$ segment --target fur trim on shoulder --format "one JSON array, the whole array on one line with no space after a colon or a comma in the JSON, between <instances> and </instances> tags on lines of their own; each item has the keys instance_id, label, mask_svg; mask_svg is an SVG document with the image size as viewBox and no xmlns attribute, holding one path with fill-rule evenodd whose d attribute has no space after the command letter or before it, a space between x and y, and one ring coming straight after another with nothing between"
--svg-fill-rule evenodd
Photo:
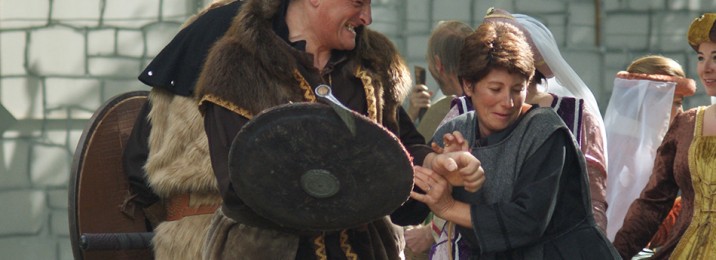
<instances>
[{"instance_id":1,"label":"fur trim on shoulder","mask_svg":"<svg viewBox=\"0 0 716 260\"><path fill-rule=\"evenodd\" d=\"M256 17L256 19L269 20L273 18L277 13L281 4L285 2L287 5L291 0L242 0L245 4L251 11L249 13Z\"/></svg>"},{"instance_id":2,"label":"fur trim on shoulder","mask_svg":"<svg viewBox=\"0 0 716 260\"><path fill-rule=\"evenodd\" d=\"M390 86L385 93L389 95L389 98L401 103L412 86L411 74L404 60L391 40L381 33L366 28L357 49L360 54L362 62L367 69L378 73L378 77L384 86Z\"/></svg>"},{"instance_id":3,"label":"fur trim on shoulder","mask_svg":"<svg viewBox=\"0 0 716 260\"><path fill-rule=\"evenodd\" d=\"M380 116L382 124L392 131L396 132L398 128L397 117L397 111L402 102L407 95L412 86L411 74L405 62L392 41L384 35L371 29L365 28L362 33L356 48L356 50L351 62L359 62L361 66L365 68L377 82L376 87L376 94L378 95Z\"/></svg>"},{"instance_id":4,"label":"fur trim on shoulder","mask_svg":"<svg viewBox=\"0 0 716 260\"><path fill-rule=\"evenodd\" d=\"M228 98L230 103L241 104L252 114L257 114L266 108L292 101L301 101L301 95L300 90L286 86L295 85L295 81L292 74L297 62L291 51L291 47L273 32L271 19L279 7L281 2L276 0L266 1L246 1L227 32L214 46L209 53L202 72L198 80L196 92L199 98L209 93Z\"/></svg>"},{"instance_id":5,"label":"fur trim on shoulder","mask_svg":"<svg viewBox=\"0 0 716 260\"><path fill-rule=\"evenodd\" d=\"M202 118L193 99L189 97L174 95L163 89L155 88L150 93L149 100L152 106L148 117L152 124L152 128L149 138L149 154L145 168L150 186L157 195L165 199L178 194L189 193L219 193L217 181L212 170L208 148L208 141L204 130Z\"/></svg>"}]
</instances>

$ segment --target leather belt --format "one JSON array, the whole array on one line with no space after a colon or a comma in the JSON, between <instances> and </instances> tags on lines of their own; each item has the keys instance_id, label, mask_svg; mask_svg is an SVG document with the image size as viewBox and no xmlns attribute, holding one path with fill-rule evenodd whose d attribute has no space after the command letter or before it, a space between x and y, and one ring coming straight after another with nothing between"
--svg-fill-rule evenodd
<instances>
[{"instance_id":1,"label":"leather belt","mask_svg":"<svg viewBox=\"0 0 716 260\"><path fill-rule=\"evenodd\" d=\"M198 207L192 207L189 205L190 199L190 193L185 193L177 196L173 197L166 203L167 217L167 221L173 221L182 219L183 217L197 215L209 214L213 214L220 205L218 204L202 205Z\"/></svg>"}]
</instances>

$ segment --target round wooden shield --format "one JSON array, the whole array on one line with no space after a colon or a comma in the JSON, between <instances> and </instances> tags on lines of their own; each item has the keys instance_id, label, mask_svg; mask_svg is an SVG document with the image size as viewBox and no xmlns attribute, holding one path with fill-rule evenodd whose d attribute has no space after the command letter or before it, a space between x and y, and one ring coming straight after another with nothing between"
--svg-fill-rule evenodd
<instances>
[{"instance_id":1,"label":"round wooden shield","mask_svg":"<svg viewBox=\"0 0 716 260\"><path fill-rule=\"evenodd\" d=\"M368 118L351 111L341 110L354 118L355 135L351 134L346 124L330 106L316 103L294 103L270 109L258 115L243 127L234 139L230 152L229 168L234 188L245 203L261 216L281 226L303 231L329 231L355 227L378 219L391 213L407 200L413 185L412 163L408 154L396 136Z\"/></svg>"},{"instance_id":2,"label":"round wooden shield","mask_svg":"<svg viewBox=\"0 0 716 260\"><path fill-rule=\"evenodd\" d=\"M83 132L75 151L69 185L69 221L71 242L75 259L153 259L151 249L100 251L82 251L80 239L83 234L93 234L149 232L141 208L132 209L133 204L124 203L127 198L129 187L127 177L123 170L122 161L122 154L127 140L133 128L136 119L143 105L147 100L148 91L137 91L119 95L109 100L95 112Z\"/></svg>"}]
</instances>

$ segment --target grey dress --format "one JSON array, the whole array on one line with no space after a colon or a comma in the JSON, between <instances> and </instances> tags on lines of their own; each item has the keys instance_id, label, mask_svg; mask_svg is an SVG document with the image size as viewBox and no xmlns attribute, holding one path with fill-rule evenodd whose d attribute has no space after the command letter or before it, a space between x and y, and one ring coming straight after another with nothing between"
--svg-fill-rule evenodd
<instances>
[{"instance_id":1,"label":"grey dress","mask_svg":"<svg viewBox=\"0 0 716 260\"><path fill-rule=\"evenodd\" d=\"M472 154L480 160L486 175L486 182L480 191L472 194L460 188L453 189L453 195L457 200L469 203L473 229L458 227L459 232L465 239L462 252L468 251L470 256L460 258L479 259L620 259L619 255L596 225L592 214L588 180L584 158L568 129L556 113L551 108L532 108L519 118L517 122L502 131L483 138L476 133L477 121L475 112L468 112L453 119L437 130L432 140L442 145L442 135L454 131L460 131L469 142Z\"/></svg>"}]
</instances>

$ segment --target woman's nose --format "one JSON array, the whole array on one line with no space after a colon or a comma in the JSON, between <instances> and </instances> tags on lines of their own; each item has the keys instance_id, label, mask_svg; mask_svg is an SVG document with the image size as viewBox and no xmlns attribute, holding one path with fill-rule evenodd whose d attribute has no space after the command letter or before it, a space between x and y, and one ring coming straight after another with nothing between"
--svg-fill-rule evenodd
<instances>
[{"instance_id":1,"label":"woman's nose","mask_svg":"<svg viewBox=\"0 0 716 260\"><path fill-rule=\"evenodd\" d=\"M506 98L503 98L503 105L508 108L510 108L514 107L514 98L510 95L508 94Z\"/></svg>"},{"instance_id":2,"label":"woman's nose","mask_svg":"<svg viewBox=\"0 0 716 260\"><path fill-rule=\"evenodd\" d=\"M716 67L716 62L712 60L708 60L704 65L704 70L707 72L713 72Z\"/></svg>"}]
</instances>

